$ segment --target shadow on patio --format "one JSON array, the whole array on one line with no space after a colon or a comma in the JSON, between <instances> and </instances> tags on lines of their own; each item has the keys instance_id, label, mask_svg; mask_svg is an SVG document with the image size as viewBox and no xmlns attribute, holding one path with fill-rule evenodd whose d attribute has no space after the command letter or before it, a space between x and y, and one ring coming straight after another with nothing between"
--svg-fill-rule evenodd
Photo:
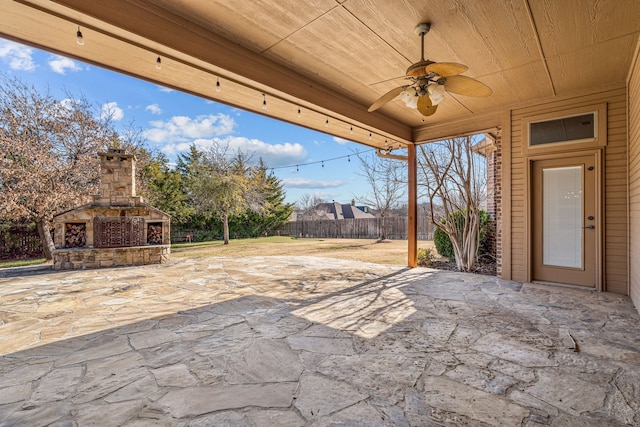
<instances>
[{"instance_id":1,"label":"shadow on patio","mask_svg":"<svg viewBox=\"0 0 640 427\"><path fill-rule=\"evenodd\" d=\"M182 260L167 265L29 275L4 274L0 279L1 320L0 335L0 419L2 425L233 425L390 425L619 425L640 423L640 318L626 296L503 281L493 277L308 257L255 257L251 258L210 258Z\"/></svg>"}]
</instances>

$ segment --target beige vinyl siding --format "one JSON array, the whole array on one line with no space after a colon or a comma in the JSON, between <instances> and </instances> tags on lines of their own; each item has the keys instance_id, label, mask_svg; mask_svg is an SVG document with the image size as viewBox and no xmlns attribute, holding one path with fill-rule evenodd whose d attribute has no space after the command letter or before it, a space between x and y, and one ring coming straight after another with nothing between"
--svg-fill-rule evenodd
<instances>
[{"instance_id":1,"label":"beige vinyl siding","mask_svg":"<svg viewBox=\"0 0 640 427\"><path fill-rule=\"evenodd\" d=\"M558 116L570 115L579 108L607 103L607 144L603 153L604 173L603 177L604 225L603 261L604 277L604 290L627 294L627 266L628 262L627 243L627 184L626 89L621 86L620 88L579 97L556 100L512 110L511 119L511 148L512 152L511 167L511 195L512 205L511 230L512 279L517 280L527 280L529 276L528 248L529 244L527 221L528 216L526 159L522 149L527 143L522 123L524 118L556 112Z\"/></svg>"},{"instance_id":2,"label":"beige vinyl siding","mask_svg":"<svg viewBox=\"0 0 640 427\"><path fill-rule=\"evenodd\" d=\"M640 62L637 57L631 72L631 77L628 84L629 130L629 209L630 241L629 250L630 268L630 295L636 307L640 310L640 188Z\"/></svg>"},{"instance_id":3,"label":"beige vinyl siding","mask_svg":"<svg viewBox=\"0 0 640 427\"><path fill-rule=\"evenodd\" d=\"M628 224L627 217L628 213L627 162L627 128L626 91L622 89L614 92L616 96L612 96L607 99L608 107L608 118L607 145L604 158L604 198L605 231L604 245L605 267L604 289L611 292L628 294Z\"/></svg>"}]
</instances>

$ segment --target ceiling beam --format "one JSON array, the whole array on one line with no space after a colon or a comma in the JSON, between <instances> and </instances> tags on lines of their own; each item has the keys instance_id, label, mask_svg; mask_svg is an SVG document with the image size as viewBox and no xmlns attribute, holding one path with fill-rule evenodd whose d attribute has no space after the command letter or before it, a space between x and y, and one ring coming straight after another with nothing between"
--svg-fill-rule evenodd
<instances>
[{"instance_id":1,"label":"ceiling beam","mask_svg":"<svg viewBox=\"0 0 640 427\"><path fill-rule=\"evenodd\" d=\"M219 68L232 79L252 87L269 89L273 95L308 105L313 105L320 112L334 113L337 118L342 118L364 128L377 130L382 134L391 135L404 142L411 142L411 128L380 113L369 113L366 106L362 105L346 96L282 66L247 49L217 35L206 29L160 8L138 0L104 0L93 2L82 0L54 0L54 2L123 30L123 34L131 33ZM38 3L36 7L43 8L42 2L22 0L26 4Z\"/></svg>"}]
</instances>

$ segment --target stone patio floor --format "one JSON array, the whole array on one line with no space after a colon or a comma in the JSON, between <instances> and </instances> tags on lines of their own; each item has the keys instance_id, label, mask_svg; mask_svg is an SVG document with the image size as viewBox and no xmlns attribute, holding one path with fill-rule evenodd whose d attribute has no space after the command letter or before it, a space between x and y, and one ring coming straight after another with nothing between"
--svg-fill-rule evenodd
<instances>
[{"instance_id":1,"label":"stone patio floor","mask_svg":"<svg viewBox=\"0 0 640 427\"><path fill-rule=\"evenodd\" d=\"M640 425L640 318L627 296L505 281L493 277L311 257L266 257L179 259L166 265L56 273L43 267L0 270L0 426L426 426L540 426L597 426Z\"/></svg>"}]
</instances>

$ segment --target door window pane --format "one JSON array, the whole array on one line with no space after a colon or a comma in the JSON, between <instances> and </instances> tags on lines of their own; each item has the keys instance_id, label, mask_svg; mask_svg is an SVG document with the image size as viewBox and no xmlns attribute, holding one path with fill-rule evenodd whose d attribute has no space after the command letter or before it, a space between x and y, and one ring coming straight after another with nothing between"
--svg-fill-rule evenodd
<instances>
[{"instance_id":1,"label":"door window pane","mask_svg":"<svg viewBox=\"0 0 640 427\"><path fill-rule=\"evenodd\" d=\"M530 146L534 146L553 143L576 141L595 138L595 113L588 114L557 119L539 122L534 122L530 123Z\"/></svg>"},{"instance_id":2,"label":"door window pane","mask_svg":"<svg viewBox=\"0 0 640 427\"><path fill-rule=\"evenodd\" d=\"M583 215L582 208L583 204L582 177L582 167L578 166L568 167L543 169L543 265L578 268L582 268L582 219Z\"/></svg>"}]
</instances>

